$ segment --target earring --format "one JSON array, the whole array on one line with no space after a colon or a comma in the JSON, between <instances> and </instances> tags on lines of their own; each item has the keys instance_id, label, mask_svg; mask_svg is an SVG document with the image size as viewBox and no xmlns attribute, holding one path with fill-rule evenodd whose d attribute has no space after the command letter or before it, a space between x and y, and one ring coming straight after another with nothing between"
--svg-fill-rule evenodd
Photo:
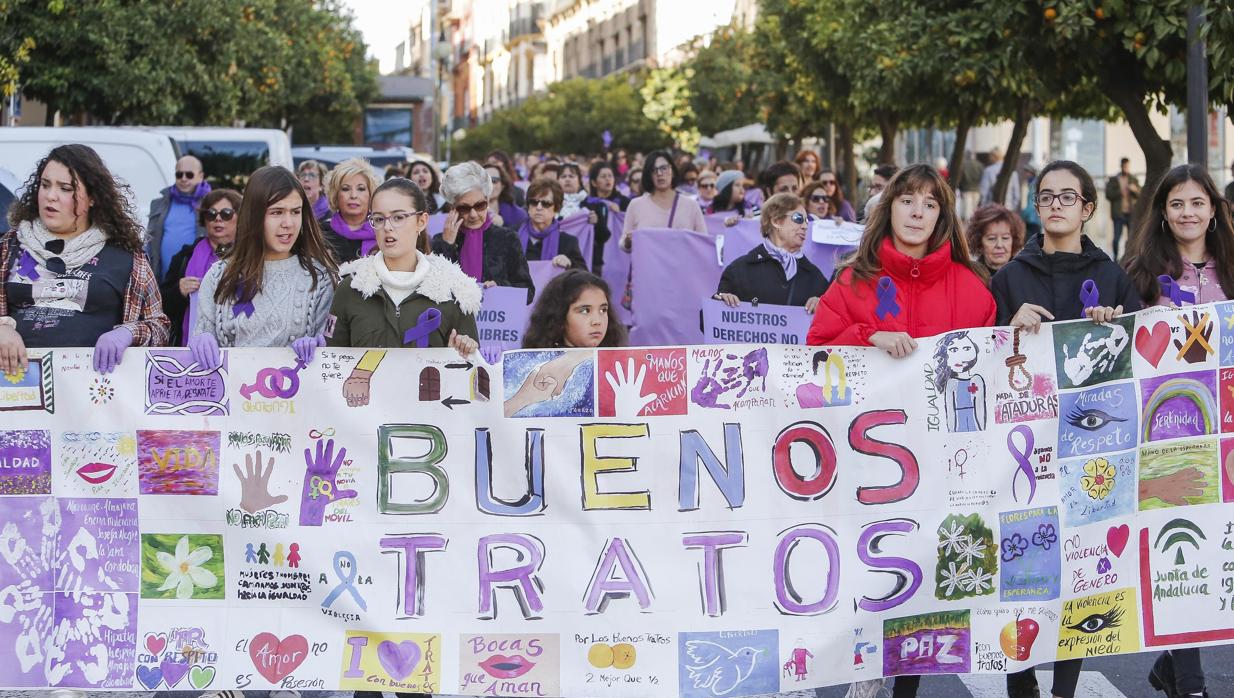
<instances>
[{"instance_id":1,"label":"earring","mask_svg":"<svg viewBox=\"0 0 1234 698\"><path fill-rule=\"evenodd\" d=\"M1208 227L1208 232L1215 232L1217 229L1215 217L1210 219L1210 223Z\"/></svg>"},{"instance_id":2,"label":"earring","mask_svg":"<svg viewBox=\"0 0 1234 698\"><path fill-rule=\"evenodd\" d=\"M1163 218L1160 222L1160 227L1162 231L1162 233L1166 233L1165 226L1165 221Z\"/></svg>"}]
</instances>

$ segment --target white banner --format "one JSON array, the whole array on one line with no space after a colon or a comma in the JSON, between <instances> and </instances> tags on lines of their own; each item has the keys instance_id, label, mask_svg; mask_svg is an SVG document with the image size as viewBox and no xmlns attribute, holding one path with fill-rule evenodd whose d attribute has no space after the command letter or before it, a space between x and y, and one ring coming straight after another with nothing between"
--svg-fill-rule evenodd
<instances>
[{"instance_id":1,"label":"white banner","mask_svg":"<svg viewBox=\"0 0 1234 698\"><path fill-rule=\"evenodd\" d=\"M872 349L743 345L509 352L499 366L463 360L449 350L320 350L312 365L298 370L290 350L232 350L219 372L198 371L185 349L129 350L115 375L94 374L89 349L49 351L0 385L0 686L108 689L329 688L524 696L741 696L907 673L1007 672L1053 660L1231 641L1234 632L1234 387L1234 303L1177 310L1153 309L1106 326L1059 322L1032 336L986 327L921 341L914 355L898 362Z\"/></svg>"}]
</instances>

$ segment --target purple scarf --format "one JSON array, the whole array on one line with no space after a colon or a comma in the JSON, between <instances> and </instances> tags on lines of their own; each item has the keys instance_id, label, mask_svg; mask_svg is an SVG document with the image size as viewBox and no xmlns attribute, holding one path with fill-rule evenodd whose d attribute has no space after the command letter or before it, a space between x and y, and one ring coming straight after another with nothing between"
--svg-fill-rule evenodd
<instances>
[{"instance_id":1,"label":"purple scarf","mask_svg":"<svg viewBox=\"0 0 1234 698\"><path fill-rule=\"evenodd\" d=\"M461 228L460 232L465 236L460 253L460 265L464 273L479 281L483 281L483 251L484 233L492 226L492 218L489 214L482 225L476 229Z\"/></svg>"},{"instance_id":2,"label":"purple scarf","mask_svg":"<svg viewBox=\"0 0 1234 698\"><path fill-rule=\"evenodd\" d=\"M325 216L330 210L329 204L324 193L319 195L317 201L312 206L314 217L319 219Z\"/></svg>"},{"instance_id":3,"label":"purple scarf","mask_svg":"<svg viewBox=\"0 0 1234 698\"><path fill-rule=\"evenodd\" d=\"M214 249L209 242L208 238L203 237L195 245L184 274L187 277L202 279L217 259ZM196 318L198 299L198 293L195 291L188 296L188 308L183 319L182 330L182 342L186 345Z\"/></svg>"},{"instance_id":4,"label":"purple scarf","mask_svg":"<svg viewBox=\"0 0 1234 698\"><path fill-rule=\"evenodd\" d=\"M519 236L525 256L531 240L533 239L542 243L541 253L539 260L550 261L558 254L559 241L561 236L559 221L555 220L542 231L537 231L529 219L519 230Z\"/></svg>"},{"instance_id":5,"label":"purple scarf","mask_svg":"<svg viewBox=\"0 0 1234 698\"><path fill-rule=\"evenodd\" d=\"M375 230L366 218L360 228L353 230L344 220L341 213L335 213L330 221L331 229L343 238L354 241L363 241L361 247L361 256L367 256L375 246Z\"/></svg>"},{"instance_id":6,"label":"purple scarf","mask_svg":"<svg viewBox=\"0 0 1234 698\"><path fill-rule=\"evenodd\" d=\"M180 192L178 188L174 185L168 188L168 190L173 202L189 205L193 210L197 210L199 202L213 189L208 182L203 181L197 187L192 194L187 194Z\"/></svg>"}]
</instances>

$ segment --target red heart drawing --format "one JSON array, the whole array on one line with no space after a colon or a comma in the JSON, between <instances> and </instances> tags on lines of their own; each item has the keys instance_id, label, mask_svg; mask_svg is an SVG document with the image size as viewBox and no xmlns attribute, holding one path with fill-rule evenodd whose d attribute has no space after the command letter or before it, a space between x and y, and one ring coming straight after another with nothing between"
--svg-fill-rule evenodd
<instances>
[{"instance_id":1,"label":"red heart drawing","mask_svg":"<svg viewBox=\"0 0 1234 698\"><path fill-rule=\"evenodd\" d=\"M1159 321L1153 327L1151 331L1142 326L1136 331L1135 344L1137 350L1153 367L1157 367L1168 346L1170 335L1170 329L1168 323L1164 321Z\"/></svg>"},{"instance_id":2,"label":"red heart drawing","mask_svg":"<svg viewBox=\"0 0 1234 698\"><path fill-rule=\"evenodd\" d=\"M166 647L166 638L165 634L160 633L158 634L148 634L145 638L145 645L150 654L158 657Z\"/></svg>"},{"instance_id":3,"label":"red heart drawing","mask_svg":"<svg viewBox=\"0 0 1234 698\"><path fill-rule=\"evenodd\" d=\"M309 650L307 641L302 635L291 635L281 640L271 633L263 632L255 636L250 642L249 653L257 671L272 684L279 682L297 668L305 659Z\"/></svg>"},{"instance_id":4,"label":"red heart drawing","mask_svg":"<svg viewBox=\"0 0 1234 698\"><path fill-rule=\"evenodd\" d=\"M1122 553L1125 549L1129 539L1129 528L1127 523L1116 527L1112 526L1107 531L1106 539L1108 548L1111 553L1117 557L1121 557Z\"/></svg>"}]
</instances>

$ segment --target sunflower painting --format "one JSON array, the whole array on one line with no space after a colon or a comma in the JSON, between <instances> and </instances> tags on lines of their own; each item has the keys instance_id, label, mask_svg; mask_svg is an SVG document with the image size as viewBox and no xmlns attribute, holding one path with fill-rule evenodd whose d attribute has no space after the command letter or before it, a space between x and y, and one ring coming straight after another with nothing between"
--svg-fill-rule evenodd
<instances>
[{"instance_id":1,"label":"sunflower painting","mask_svg":"<svg viewBox=\"0 0 1234 698\"><path fill-rule=\"evenodd\" d=\"M1115 467L1104 457L1098 457L1088 460L1084 465L1084 474L1080 480L1082 489L1094 500L1104 500L1114 488L1117 474Z\"/></svg>"},{"instance_id":2,"label":"sunflower painting","mask_svg":"<svg viewBox=\"0 0 1234 698\"><path fill-rule=\"evenodd\" d=\"M224 599L224 565L222 536L189 534L142 534L142 554L141 597L147 599Z\"/></svg>"}]
</instances>

